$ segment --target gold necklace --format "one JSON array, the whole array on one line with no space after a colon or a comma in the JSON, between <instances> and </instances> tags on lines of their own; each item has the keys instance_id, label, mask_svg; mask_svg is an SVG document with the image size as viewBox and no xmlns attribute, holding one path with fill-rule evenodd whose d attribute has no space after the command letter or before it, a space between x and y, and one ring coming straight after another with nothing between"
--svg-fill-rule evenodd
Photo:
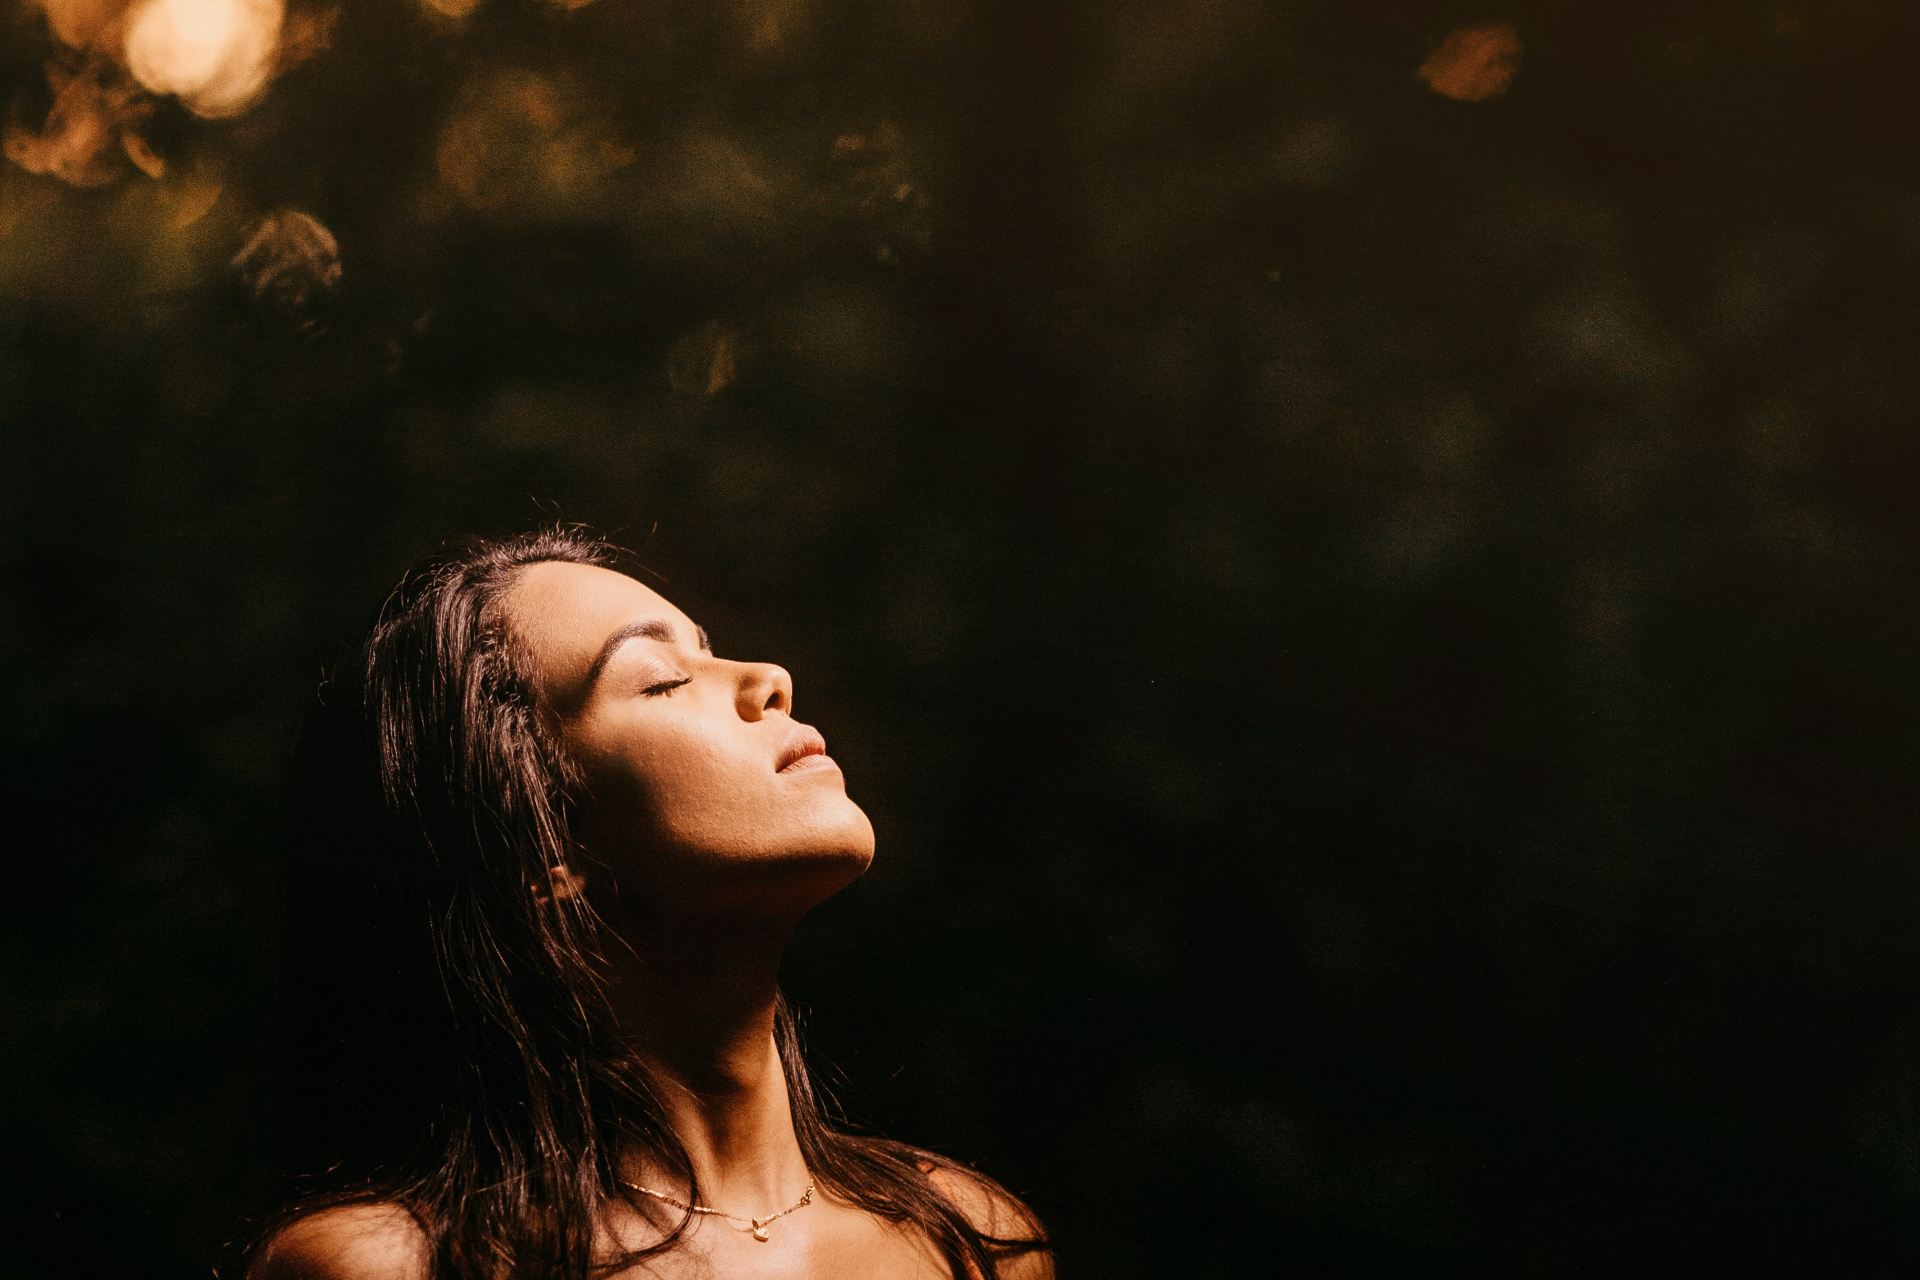
<instances>
[{"instance_id":1,"label":"gold necklace","mask_svg":"<svg viewBox=\"0 0 1920 1280\"><path fill-rule=\"evenodd\" d=\"M802 1196L796 1203L781 1211L762 1217L740 1217L712 1207L689 1204L663 1192L635 1184L621 1178L619 1183L629 1189L660 1200L688 1212L723 1217L733 1222L750 1224L751 1233L756 1240L764 1242L769 1240L767 1228L772 1223L811 1203L816 1184L810 1179Z\"/></svg>"}]
</instances>

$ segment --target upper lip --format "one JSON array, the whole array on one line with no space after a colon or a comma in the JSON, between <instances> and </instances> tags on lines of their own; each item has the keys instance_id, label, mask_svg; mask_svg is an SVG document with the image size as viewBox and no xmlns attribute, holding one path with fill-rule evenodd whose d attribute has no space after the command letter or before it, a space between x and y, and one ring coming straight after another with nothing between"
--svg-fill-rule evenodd
<instances>
[{"instance_id":1,"label":"upper lip","mask_svg":"<svg viewBox=\"0 0 1920 1280\"><path fill-rule=\"evenodd\" d=\"M776 765L776 772L805 756L813 754L826 754L825 740L817 730L805 725L797 725L788 737Z\"/></svg>"}]
</instances>

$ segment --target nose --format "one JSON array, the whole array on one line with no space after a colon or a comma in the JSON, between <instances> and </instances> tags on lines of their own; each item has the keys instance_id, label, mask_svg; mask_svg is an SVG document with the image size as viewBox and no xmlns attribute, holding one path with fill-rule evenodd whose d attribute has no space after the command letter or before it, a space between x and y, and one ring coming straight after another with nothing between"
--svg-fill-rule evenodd
<instances>
[{"instance_id":1,"label":"nose","mask_svg":"<svg viewBox=\"0 0 1920 1280\"><path fill-rule=\"evenodd\" d=\"M772 663L744 663L736 697L740 713L746 719L760 719L770 710L779 710L791 716L793 703L792 677L784 668Z\"/></svg>"}]
</instances>

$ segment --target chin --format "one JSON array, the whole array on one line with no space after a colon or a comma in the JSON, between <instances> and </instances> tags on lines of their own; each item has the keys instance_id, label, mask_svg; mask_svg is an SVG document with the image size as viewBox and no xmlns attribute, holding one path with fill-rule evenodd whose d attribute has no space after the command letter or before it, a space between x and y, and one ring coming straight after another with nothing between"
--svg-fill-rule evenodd
<instances>
[{"instance_id":1,"label":"chin","mask_svg":"<svg viewBox=\"0 0 1920 1280\"><path fill-rule=\"evenodd\" d=\"M865 874L874 860L874 843L869 832L865 840L851 840L819 848L796 856L797 872L811 879L816 879L830 886L823 897L837 892Z\"/></svg>"},{"instance_id":2,"label":"chin","mask_svg":"<svg viewBox=\"0 0 1920 1280\"><path fill-rule=\"evenodd\" d=\"M766 832L739 831L720 841L692 838L655 845L643 853L636 850L619 860L626 865L612 876L639 909L660 908L717 915L798 916L810 910L863 876L873 862L876 842L872 823L858 806L846 803L820 807L769 843Z\"/></svg>"},{"instance_id":3,"label":"chin","mask_svg":"<svg viewBox=\"0 0 1920 1280\"><path fill-rule=\"evenodd\" d=\"M785 896L787 905L804 911L841 891L865 874L874 860L875 844L873 831L864 814L855 811L855 820L822 832L770 860L766 887L777 895Z\"/></svg>"},{"instance_id":4,"label":"chin","mask_svg":"<svg viewBox=\"0 0 1920 1280\"><path fill-rule=\"evenodd\" d=\"M833 864L848 869L854 878L863 873L874 860L876 839L870 819L856 804L848 803L817 814L807 828L794 839L789 856L801 861Z\"/></svg>"}]
</instances>

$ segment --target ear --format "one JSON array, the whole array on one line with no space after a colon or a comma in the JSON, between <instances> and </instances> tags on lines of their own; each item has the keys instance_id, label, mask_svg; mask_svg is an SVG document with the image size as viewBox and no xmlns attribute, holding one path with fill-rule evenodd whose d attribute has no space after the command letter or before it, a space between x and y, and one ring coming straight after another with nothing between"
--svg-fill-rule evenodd
<instances>
[{"instance_id":1,"label":"ear","mask_svg":"<svg viewBox=\"0 0 1920 1280\"><path fill-rule=\"evenodd\" d=\"M544 885L537 883L529 886L537 904L544 906L556 901L566 901L581 895L584 891L586 876L573 873L563 861L549 868L548 883Z\"/></svg>"}]
</instances>

